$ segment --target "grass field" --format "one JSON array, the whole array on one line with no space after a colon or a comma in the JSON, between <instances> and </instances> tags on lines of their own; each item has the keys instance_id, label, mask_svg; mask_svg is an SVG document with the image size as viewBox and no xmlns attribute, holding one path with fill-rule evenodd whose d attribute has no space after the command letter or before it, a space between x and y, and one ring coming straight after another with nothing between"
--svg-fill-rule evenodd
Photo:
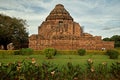
<instances>
[{"instance_id":1,"label":"grass field","mask_svg":"<svg viewBox=\"0 0 120 80\"><path fill-rule=\"evenodd\" d=\"M60 65L64 65L68 63L68 62L72 62L73 64L74 65L79 64L84 66L87 62L87 61L90 57L93 61L94 63L94 65L101 64L103 62L107 62L108 66L109 65L117 61L120 61L120 55L118 59L109 59L109 57L105 55L87 55L83 56L75 55L57 55L52 58L54 59L48 59L44 56L46 55L37 55L33 54L35 55L0 55L0 62L7 64L8 63L13 63L17 61L28 60L31 58L35 58L36 62L39 64L40 64L45 61L54 63L55 64Z\"/></svg>"}]
</instances>

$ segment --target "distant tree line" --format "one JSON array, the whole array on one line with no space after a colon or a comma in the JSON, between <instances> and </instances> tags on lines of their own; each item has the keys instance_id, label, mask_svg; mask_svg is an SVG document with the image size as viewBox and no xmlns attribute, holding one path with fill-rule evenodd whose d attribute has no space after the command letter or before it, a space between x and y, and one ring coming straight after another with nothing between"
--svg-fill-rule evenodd
<instances>
[{"instance_id":1,"label":"distant tree line","mask_svg":"<svg viewBox=\"0 0 120 80\"><path fill-rule=\"evenodd\" d=\"M0 14L0 47L2 45L5 50L7 50L7 45L11 43L13 43L15 49L18 49L28 47L28 37L27 26L29 25L27 25L25 20L13 17L8 16L3 14Z\"/></svg>"},{"instance_id":2,"label":"distant tree line","mask_svg":"<svg viewBox=\"0 0 120 80\"><path fill-rule=\"evenodd\" d=\"M113 36L109 38L105 38L102 40L107 41L114 41L115 42L114 45L116 47L120 47L120 35L113 35Z\"/></svg>"}]
</instances>

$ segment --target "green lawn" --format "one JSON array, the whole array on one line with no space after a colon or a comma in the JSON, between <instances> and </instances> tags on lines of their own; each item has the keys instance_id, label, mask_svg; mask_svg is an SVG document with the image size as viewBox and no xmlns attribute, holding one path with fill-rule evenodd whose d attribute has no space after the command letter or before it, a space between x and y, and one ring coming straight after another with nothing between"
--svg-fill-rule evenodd
<instances>
[{"instance_id":1,"label":"green lawn","mask_svg":"<svg viewBox=\"0 0 120 80\"><path fill-rule=\"evenodd\" d=\"M108 64L109 65L113 63L113 62L120 61L120 55L118 59L109 59L109 57L105 55L87 55L83 56L75 55L57 55L52 58L54 59L48 59L44 56L46 55L0 55L0 62L7 64L7 63L11 63L12 62L13 63L17 61L28 60L32 60L28 58L35 58L36 62L39 64L40 64L45 61L51 62L58 65L64 65L68 63L68 62L72 62L75 66L76 64L85 65L88 59L91 58L93 60L94 64L94 65L101 64L103 62L107 62Z\"/></svg>"}]
</instances>

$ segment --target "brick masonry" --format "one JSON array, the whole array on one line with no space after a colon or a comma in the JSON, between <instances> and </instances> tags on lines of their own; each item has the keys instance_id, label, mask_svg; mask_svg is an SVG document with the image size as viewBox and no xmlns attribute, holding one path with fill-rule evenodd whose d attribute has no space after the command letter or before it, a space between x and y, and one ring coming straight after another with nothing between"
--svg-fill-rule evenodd
<instances>
[{"instance_id":1,"label":"brick masonry","mask_svg":"<svg viewBox=\"0 0 120 80\"><path fill-rule=\"evenodd\" d=\"M45 21L41 22L43 23L38 27L38 34L34 34L29 37L29 48L31 48L37 50L41 50L47 47L50 47L55 48L59 50L74 50L82 48L84 49L91 50L101 50L103 48L107 49L111 49L114 48L114 42L102 41L101 36L94 36L88 33L84 33L84 32L82 28L79 24L80 23L75 22L69 13L64 7L62 4L59 4L55 6L55 7L50 13L47 17Z\"/></svg>"}]
</instances>

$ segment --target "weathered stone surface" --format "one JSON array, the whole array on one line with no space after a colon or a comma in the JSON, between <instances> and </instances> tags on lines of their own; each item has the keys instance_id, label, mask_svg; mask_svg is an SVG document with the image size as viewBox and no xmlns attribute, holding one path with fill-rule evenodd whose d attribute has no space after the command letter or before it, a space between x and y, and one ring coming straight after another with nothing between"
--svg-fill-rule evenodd
<instances>
[{"instance_id":1,"label":"weathered stone surface","mask_svg":"<svg viewBox=\"0 0 120 80\"><path fill-rule=\"evenodd\" d=\"M14 47L13 43L9 43L7 46L8 51L9 50L13 50L14 48Z\"/></svg>"},{"instance_id":2,"label":"weathered stone surface","mask_svg":"<svg viewBox=\"0 0 120 80\"><path fill-rule=\"evenodd\" d=\"M46 19L46 21L48 21L51 20L49 21L54 20L72 20L73 22L73 19L68 12L64 7L62 4L59 4L55 6L55 7L51 12Z\"/></svg>"},{"instance_id":3,"label":"weathered stone surface","mask_svg":"<svg viewBox=\"0 0 120 80\"><path fill-rule=\"evenodd\" d=\"M78 24L80 23L75 22L72 17L71 17L69 13L64 7L62 4L59 4L55 6L55 7L50 13L47 17L45 21L38 27L38 34L34 35L31 35L29 39L29 47L34 49L39 50L43 49L47 47L51 47L55 48L59 50L73 50L81 48L88 49L92 49L101 50L102 48L109 49L114 48L114 42L105 42L101 40L101 36L94 36L88 33L84 33L82 27Z\"/></svg>"},{"instance_id":4,"label":"weathered stone surface","mask_svg":"<svg viewBox=\"0 0 120 80\"><path fill-rule=\"evenodd\" d=\"M0 50L3 50L4 49L3 45L0 45Z\"/></svg>"}]
</instances>

